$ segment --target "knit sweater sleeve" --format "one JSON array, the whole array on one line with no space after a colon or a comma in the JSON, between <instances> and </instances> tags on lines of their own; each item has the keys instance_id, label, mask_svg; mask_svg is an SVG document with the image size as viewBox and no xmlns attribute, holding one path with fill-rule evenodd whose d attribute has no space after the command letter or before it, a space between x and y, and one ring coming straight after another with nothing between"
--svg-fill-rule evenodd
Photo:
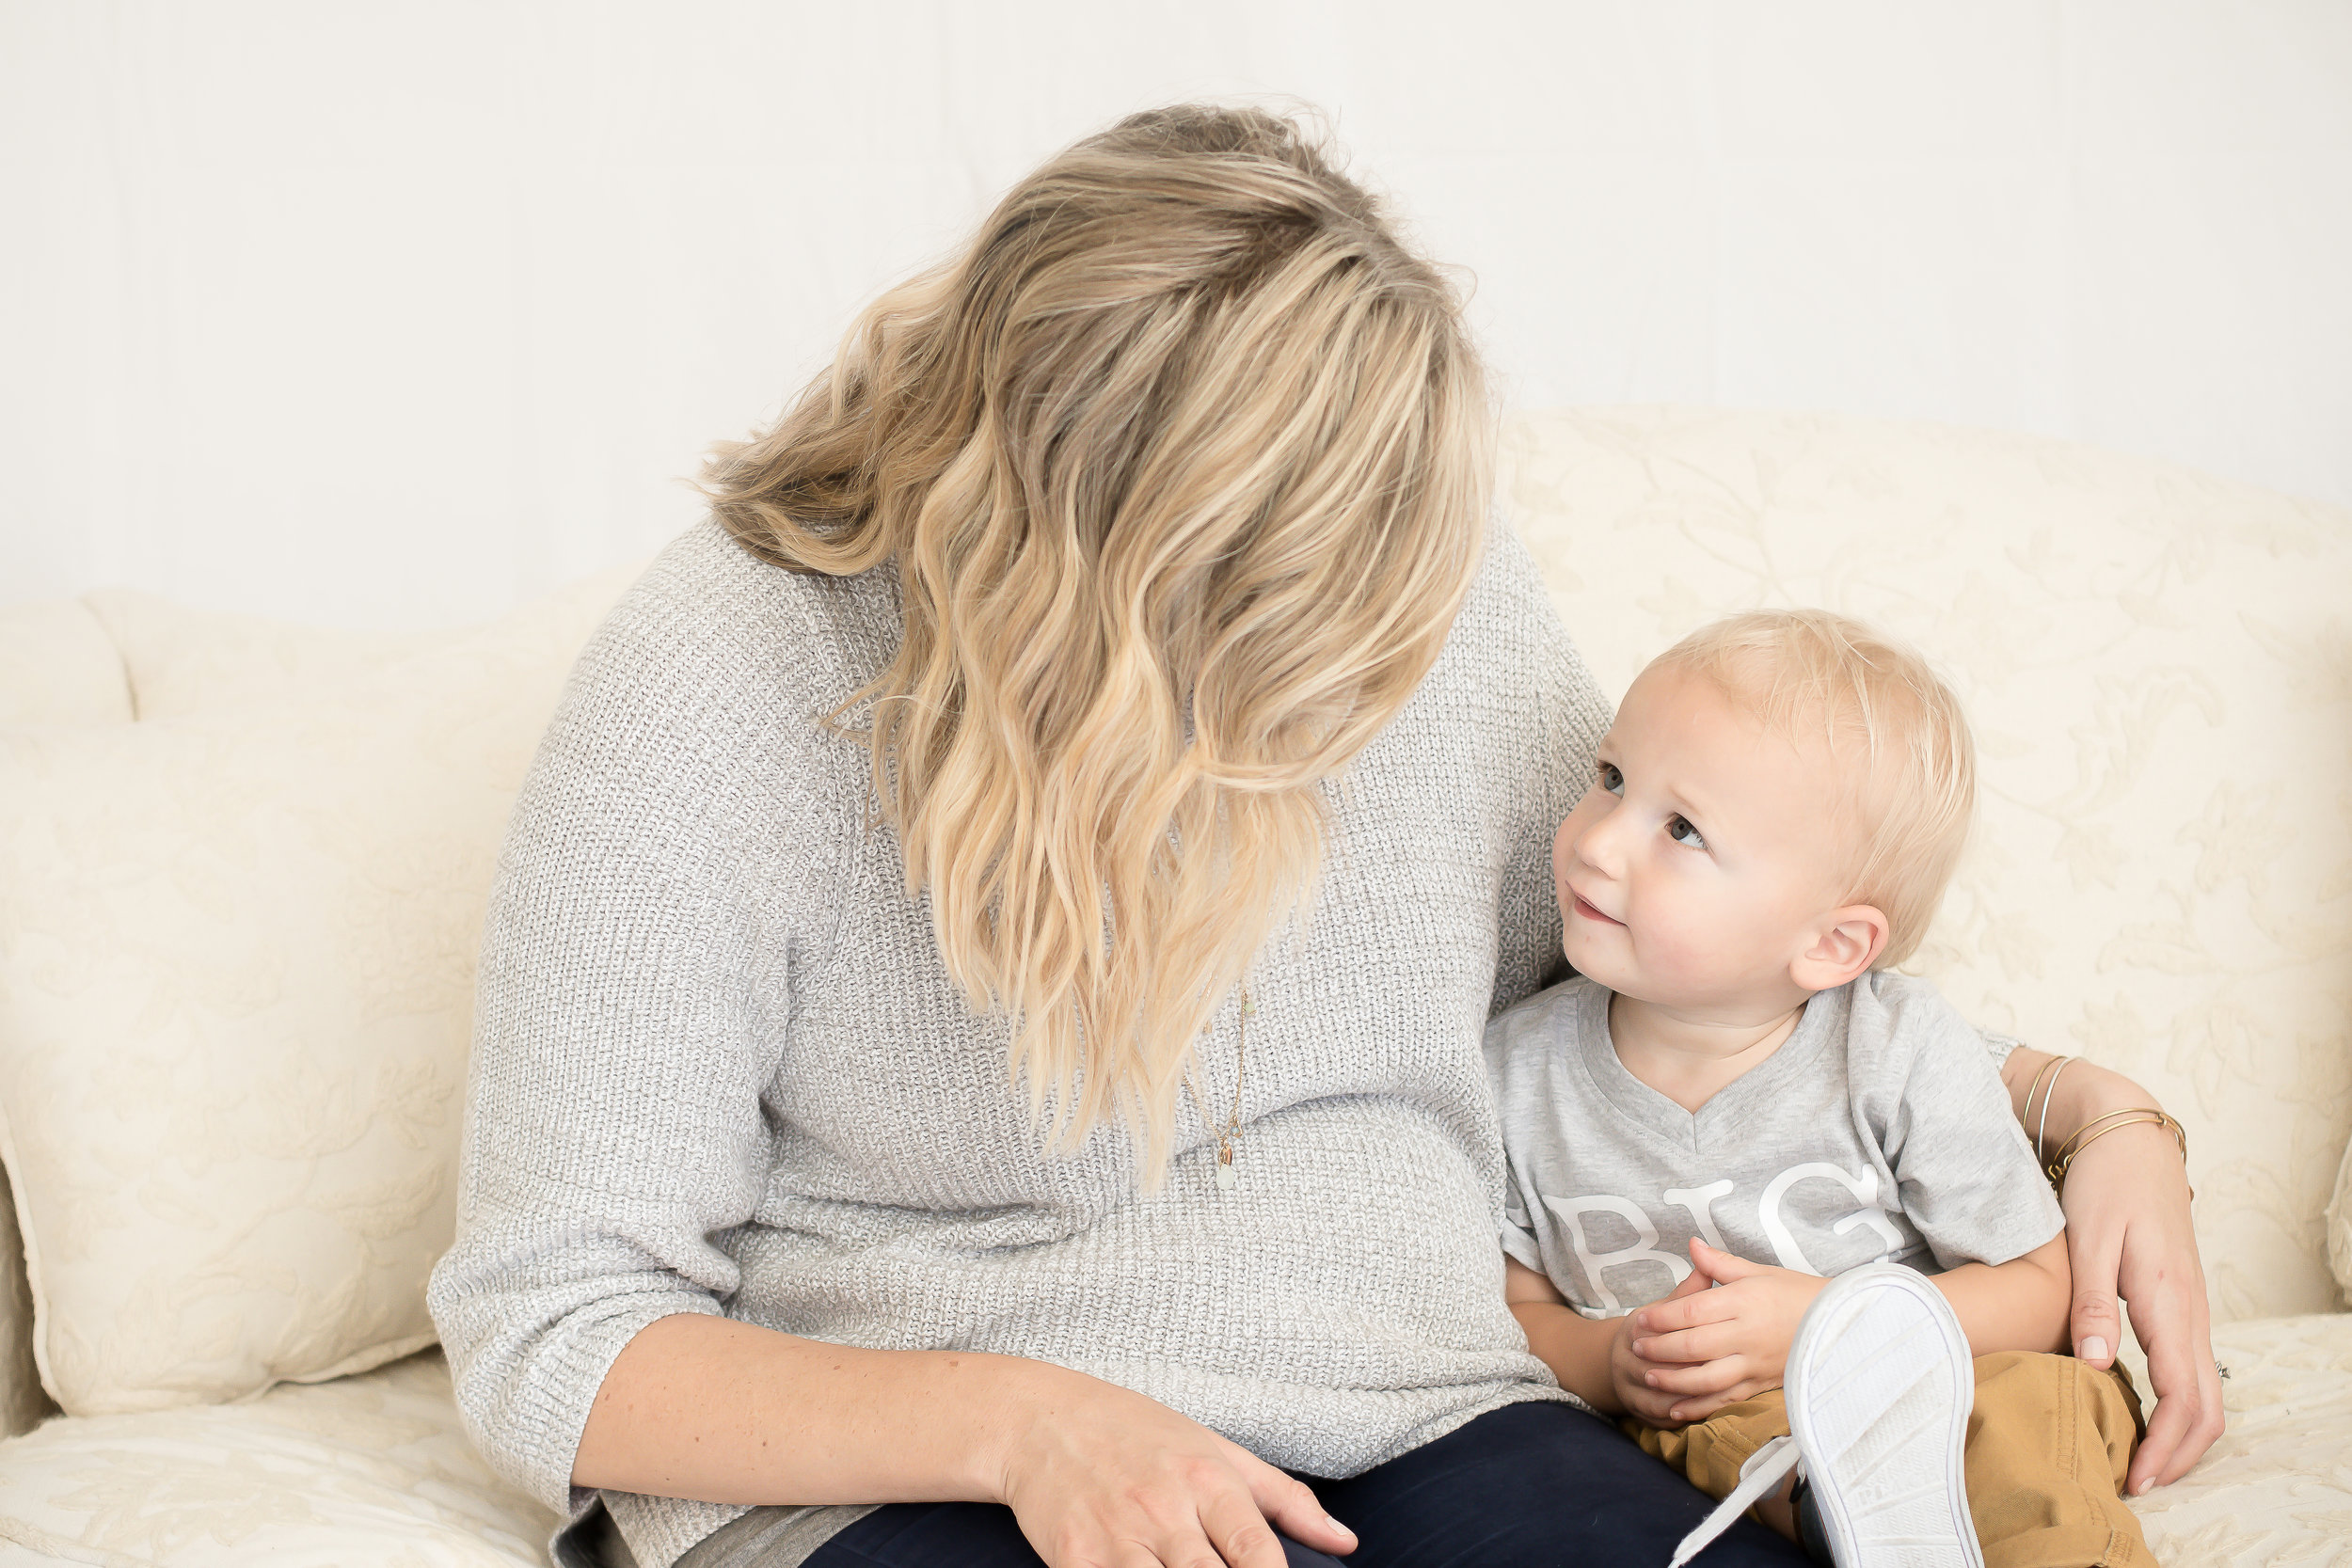
<instances>
[{"instance_id":1,"label":"knit sweater sleeve","mask_svg":"<svg viewBox=\"0 0 2352 1568\"><path fill-rule=\"evenodd\" d=\"M1493 1011L1499 1011L1568 974L1552 876L1550 853L1555 832L1590 783L1597 743L1613 720L1612 710L1553 607L1532 555L1508 522L1498 520L1489 536L1491 593L1508 628L1499 643L1511 651L1499 683L1510 693L1515 711L1505 717L1505 727L1519 748L1516 819L1506 826L1514 840L1498 900L1499 942Z\"/></svg>"},{"instance_id":2,"label":"knit sweater sleeve","mask_svg":"<svg viewBox=\"0 0 2352 1568\"><path fill-rule=\"evenodd\" d=\"M739 1283L738 1267L713 1238L753 1217L771 1152L760 1101L790 1004L789 969L805 940L791 903L765 890L814 883L822 873L824 832L794 816L793 754L812 727L779 710L777 647L754 657L746 606L713 591L707 540L702 558L677 547L620 604L583 655L517 800L494 886L482 955L455 1243L436 1270L428 1293L469 1432L500 1471L546 1505L577 1515L593 1494L570 1486L571 1465L595 1395L622 1347L651 1322L678 1313L716 1313Z\"/></svg>"}]
</instances>

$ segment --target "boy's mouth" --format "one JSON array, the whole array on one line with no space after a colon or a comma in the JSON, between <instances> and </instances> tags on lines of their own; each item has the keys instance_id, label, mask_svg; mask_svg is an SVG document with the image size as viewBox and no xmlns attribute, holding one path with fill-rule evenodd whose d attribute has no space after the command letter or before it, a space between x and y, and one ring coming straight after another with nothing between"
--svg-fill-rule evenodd
<instances>
[{"instance_id":1,"label":"boy's mouth","mask_svg":"<svg viewBox=\"0 0 2352 1568\"><path fill-rule=\"evenodd\" d=\"M1612 925L1620 925L1624 924L1604 913L1571 889L1571 897L1575 912L1587 918Z\"/></svg>"}]
</instances>

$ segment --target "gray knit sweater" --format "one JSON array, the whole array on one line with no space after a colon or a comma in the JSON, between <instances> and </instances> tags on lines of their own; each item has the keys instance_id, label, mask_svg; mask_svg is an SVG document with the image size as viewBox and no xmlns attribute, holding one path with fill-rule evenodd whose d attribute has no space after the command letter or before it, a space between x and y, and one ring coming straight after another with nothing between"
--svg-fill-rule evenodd
<instances>
[{"instance_id":1,"label":"gray knit sweater","mask_svg":"<svg viewBox=\"0 0 2352 1568\"><path fill-rule=\"evenodd\" d=\"M712 1312L847 1345L987 1351L1056 1362L1149 1394L1282 1465L1323 1477L1355 1474L1510 1402L1561 1396L1503 1306L1498 1228L1503 1173L1479 1046L1488 1014L1536 990L1560 950L1547 853L1552 831L1581 786L1608 713L1514 534L1501 525L1443 654L1414 697L1334 785L1327 868L1311 920L1259 959L1235 1186L1214 1185L1214 1140L1193 1101L1182 1104L1170 1180L1144 1196L1123 1132L1101 1127L1074 1155L1049 1157L1007 1069L1007 1025L975 1018L942 969L922 902L907 898L896 837L866 827L866 751L818 723L884 662L898 635L895 577L802 577L755 562L707 522L670 546L586 647L517 802L493 895L482 964L456 1241L429 1290L469 1431L501 1473L575 1518L594 1501L568 1476L592 1398L621 1347L660 1316ZM742 1509L609 1493L604 1499L644 1568L663 1568ZM1231 1103L1237 1042L1230 1002L1199 1061L1202 1102Z\"/></svg>"}]
</instances>

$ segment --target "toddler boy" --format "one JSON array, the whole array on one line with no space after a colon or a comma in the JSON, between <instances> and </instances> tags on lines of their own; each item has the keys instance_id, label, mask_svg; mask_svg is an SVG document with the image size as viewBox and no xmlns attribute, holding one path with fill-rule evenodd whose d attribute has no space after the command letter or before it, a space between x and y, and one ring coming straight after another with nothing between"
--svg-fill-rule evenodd
<instances>
[{"instance_id":1,"label":"toddler boy","mask_svg":"<svg viewBox=\"0 0 2352 1568\"><path fill-rule=\"evenodd\" d=\"M1934 1279L1966 1410L1964 1356L1974 1356L1974 1415L1966 1421L1965 1499L1989 1564L2153 1563L2119 1493L2138 1425L2129 1383L2062 1354L2071 1291L2060 1211L2016 1122L1986 1041L1924 982L1887 971L1916 948L1958 859L1974 808L1973 746L1957 699L1917 657L1842 617L1810 611L1754 612L1700 630L1638 677L1597 752L1597 779L1557 832L1553 868L1574 977L1496 1018L1485 1044L1508 1153L1507 1292L1532 1344L1562 1383L1714 1497L1725 1497L1758 1448L1790 1430L1782 1383L1799 1324L1832 1275L1893 1261ZM1784 1496L1758 1504L1757 1516L1823 1554L1816 1514ZM1903 1561L1975 1561L1959 1543ZM1868 1557L1833 1531L1841 1563Z\"/></svg>"}]
</instances>

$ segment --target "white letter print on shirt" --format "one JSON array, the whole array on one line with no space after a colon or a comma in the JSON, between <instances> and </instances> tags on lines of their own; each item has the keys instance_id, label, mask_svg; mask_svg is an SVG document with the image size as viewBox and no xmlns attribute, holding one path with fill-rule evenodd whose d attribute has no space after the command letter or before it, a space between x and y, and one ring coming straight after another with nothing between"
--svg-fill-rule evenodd
<instances>
[{"instance_id":1,"label":"white letter print on shirt","mask_svg":"<svg viewBox=\"0 0 2352 1568\"><path fill-rule=\"evenodd\" d=\"M1719 1180L1699 1187L1684 1189L1667 1189L1661 1195L1665 1203L1684 1209L1691 1215L1701 1241L1720 1251L1728 1251L1721 1232L1714 1221L1711 1212L1713 1200L1733 1193L1735 1184L1730 1180Z\"/></svg>"},{"instance_id":2,"label":"white letter print on shirt","mask_svg":"<svg viewBox=\"0 0 2352 1568\"><path fill-rule=\"evenodd\" d=\"M1642 1209L1629 1199L1613 1195L1596 1194L1564 1200L1546 1196L1542 1201L1563 1223L1597 1304L1607 1315L1620 1315L1629 1309L1603 1279L1604 1269L1652 1259L1665 1266L1677 1286L1692 1273L1689 1260L1658 1248L1659 1233ZM1607 1212L1622 1218L1632 1227L1636 1239L1630 1246L1595 1254L1581 1221L1585 1212Z\"/></svg>"},{"instance_id":3,"label":"white letter print on shirt","mask_svg":"<svg viewBox=\"0 0 2352 1568\"><path fill-rule=\"evenodd\" d=\"M1834 1234L1843 1236L1858 1226L1867 1226L1887 1243L1880 1259L1890 1258L1901 1250L1904 1241L1877 1200L1877 1172L1867 1169L1857 1178L1828 1163L1813 1162L1793 1166L1777 1175L1765 1189L1758 1203L1758 1222L1783 1267L1818 1276L1822 1273L1806 1259L1779 1211L1787 1192L1799 1181L1812 1177L1831 1180L1845 1188L1864 1207L1841 1218L1831 1227Z\"/></svg>"}]
</instances>

